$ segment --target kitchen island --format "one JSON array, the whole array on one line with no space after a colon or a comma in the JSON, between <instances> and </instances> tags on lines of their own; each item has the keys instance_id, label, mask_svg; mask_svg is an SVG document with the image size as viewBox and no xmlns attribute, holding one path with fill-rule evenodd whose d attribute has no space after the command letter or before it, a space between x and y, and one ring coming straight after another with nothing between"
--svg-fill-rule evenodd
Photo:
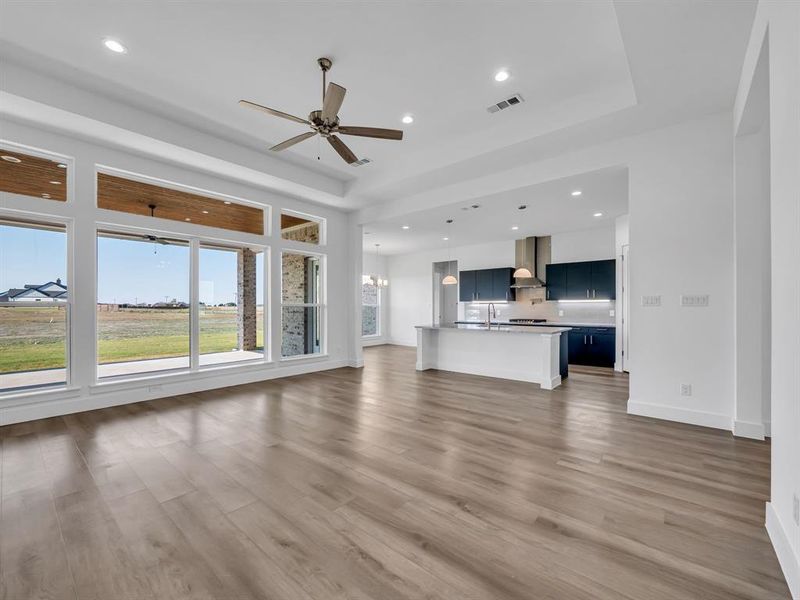
<instances>
[{"instance_id":1,"label":"kitchen island","mask_svg":"<svg viewBox=\"0 0 800 600\"><path fill-rule=\"evenodd\" d=\"M417 370L436 369L537 383L544 389L555 389L567 375L568 336L569 327L531 327L508 325L479 325L454 324L450 325L417 325Z\"/></svg>"}]
</instances>

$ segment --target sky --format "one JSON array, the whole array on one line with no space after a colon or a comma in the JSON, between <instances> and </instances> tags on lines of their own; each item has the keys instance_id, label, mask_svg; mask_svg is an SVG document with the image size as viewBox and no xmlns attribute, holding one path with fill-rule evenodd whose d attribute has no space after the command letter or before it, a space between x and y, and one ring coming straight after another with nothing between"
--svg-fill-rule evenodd
<instances>
[{"instance_id":1,"label":"sky","mask_svg":"<svg viewBox=\"0 0 800 600\"><path fill-rule=\"evenodd\" d=\"M175 299L179 301L189 302L189 247L103 237L98 237L98 301L102 303L152 303ZM66 233L0 225L0 291L29 284L40 284L60 278L66 283ZM206 248L200 248L200 301L207 304L235 302L237 283L236 273L237 257L236 252ZM259 277L257 294L261 300L263 292L263 277ZM260 274L263 268L262 255L258 257L257 267Z\"/></svg>"}]
</instances>

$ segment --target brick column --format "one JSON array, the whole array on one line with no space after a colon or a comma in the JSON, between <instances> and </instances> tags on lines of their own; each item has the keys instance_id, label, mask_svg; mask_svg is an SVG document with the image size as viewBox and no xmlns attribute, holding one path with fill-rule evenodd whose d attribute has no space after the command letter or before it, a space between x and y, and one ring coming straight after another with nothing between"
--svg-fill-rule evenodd
<instances>
[{"instance_id":1,"label":"brick column","mask_svg":"<svg viewBox=\"0 0 800 600\"><path fill-rule=\"evenodd\" d=\"M238 307L237 313L238 335L238 345L240 350L251 351L256 350L257 344L257 317L256 254L247 248L238 252L237 271L237 285Z\"/></svg>"}]
</instances>

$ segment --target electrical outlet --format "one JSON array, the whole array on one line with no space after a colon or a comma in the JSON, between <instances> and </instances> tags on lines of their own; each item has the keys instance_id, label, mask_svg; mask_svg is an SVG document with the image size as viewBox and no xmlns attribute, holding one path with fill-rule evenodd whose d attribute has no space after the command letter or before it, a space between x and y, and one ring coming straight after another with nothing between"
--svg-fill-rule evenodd
<instances>
[{"instance_id":1,"label":"electrical outlet","mask_svg":"<svg viewBox=\"0 0 800 600\"><path fill-rule=\"evenodd\" d=\"M680 395L683 396L691 396L692 394L692 388L691 384L683 383L680 386Z\"/></svg>"},{"instance_id":2,"label":"electrical outlet","mask_svg":"<svg viewBox=\"0 0 800 600\"><path fill-rule=\"evenodd\" d=\"M707 307L709 304L709 295L680 295L680 305L683 307Z\"/></svg>"},{"instance_id":3,"label":"electrical outlet","mask_svg":"<svg viewBox=\"0 0 800 600\"><path fill-rule=\"evenodd\" d=\"M559 317L563 317L564 315L564 311L562 310L558 310L558 315Z\"/></svg>"},{"instance_id":4,"label":"electrical outlet","mask_svg":"<svg viewBox=\"0 0 800 600\"><path fill-rule=\"evenodd\" d=\"M800 499L797 494L793 494L793 517L796 525L800 526Z\"/></svg>"},{"instance_id":5,"label":"electrical outlet","mask_svg":"<svg viewBox=\"0 0 800 600\"><path fill-rule=\"evenodd\" d=\"M614 317L615 315L615 311L614 309L610 309L609 312L609 316Z\"/></svg>"},{"instance_id":6,"label":"electrical outlet","mask_svg":"<svg viewBox=\"0 0 800 600\"><path fill-rule=\"evenodd\" d=\"M641 305L644 307L652 307L661 306L661 295L648 295L641 297Z\"/></svg>"}]
</instances>

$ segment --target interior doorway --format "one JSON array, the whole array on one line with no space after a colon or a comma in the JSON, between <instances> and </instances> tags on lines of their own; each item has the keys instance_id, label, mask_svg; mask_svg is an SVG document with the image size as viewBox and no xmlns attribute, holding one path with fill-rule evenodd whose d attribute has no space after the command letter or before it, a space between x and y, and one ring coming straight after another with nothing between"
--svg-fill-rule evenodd
<instances>
[{"instance_id":1,"label":"interior doorway","mask_svg":"<svg viewBox=\"0 0 800 600\"><path fill-rule=\"evenodd\" d=\"M444 261L433 263L432 285L433 291L433 312L432 319L435 324L454 324L458 317L458 285L443 285L442 280L447 274L457 275L458 271L458 265L457 261Z\"/></svg>"},{"instance_id":2,"label":"interior doorway","mask_svg":"<svg viewBox=\"0 0 800 600\"><path fill-rule=\"evenodd\" d=\"M630 320L629 313L630 309L629 262L629 243L622 246L621 264L622 284L621 290L622 292L621 300L622 318L621 322L622 326L622 370L629 373L629 324Z\"/></svg>"}]
</instances>

